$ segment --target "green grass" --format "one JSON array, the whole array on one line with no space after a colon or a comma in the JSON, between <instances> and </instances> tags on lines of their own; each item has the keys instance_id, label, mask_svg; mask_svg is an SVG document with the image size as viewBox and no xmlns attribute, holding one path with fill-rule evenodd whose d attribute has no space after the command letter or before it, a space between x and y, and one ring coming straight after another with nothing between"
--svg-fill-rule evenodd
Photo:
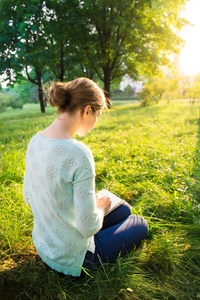
<instances>
[{"instance_id":1,"label":"green grass","mask_svg":"<svg viewBox=\"0 0 200 300\"><path fill-rule=\"evenodd\" d=\"M38 117L38 115L41 115L40 110L40 105L38 104L25 104L22 109L13 109L10 107L8 107L6 111L2 113L0 113L0 120L3 121L14 120L18 120L26 118L26 119L36 117ZM45 115L50 115L55 114L56 116L56 109L51 107L49 105L45 108L46 112Z\"/></svg>"},{"instance_id":2,"label":"green grass","mask_svg":"<svg viewBox=\"0 0 200 300\"><path fill-rule=\"evenodd\" d=\"M0 252L1 256L0 289L0 299L71 299L146 299L200 299L200 152L199 148L200 140L199 102L192 104L187 101L175 101L167 105L165 101L150 107L143 108L136 104L119 106L103 113L94 129L85 138L78 138L85 143L93 150L96 166L96 189L106 188L128 201L133 207L133 212L144 216L148 221L150 230L148 237L138 248L123 257L119 257L116 262L102 266L83 279L73 279L51 270L40 260L33 247L31 235L33 218L30 209L23 201L22 192L25 153L29 139L38 131L51 123L55 117L55 110L48 108L48 112L42 116L35 106L28 105L21 111L10 111L0 114L0 153L1 157L0 168L0 207L1 211L0 220Z\"/></svg>"},{"instance_id":3,"label":"green grass","mask_svg":"<svg viewBox=\"0 0 200 300\"><path fill-rule=\"evenodd\" d=\"M42 114L40 114L40 106L37 102L37 104L25 104L23 107L23 109L13 109L10 107L8 107L6 111L2 113L0 113L0 122L3 121L16 120L32 118L37 117ZM121 106L132 104L134 103L134 100L125 100L121 101L119 100L115 100L117 101L112 101L112 107ZM55 108L50 107L52 106L46 105L48 106L44 109L46 110L45 116L50 115L55 115L55 117L57 113Z\"/></svg>"},{"instance_id":4,"label":"green grass","mask_svg":"<svg viewBox=\"0 0 200 300\"><path fill-rule=\"evenodd\" d=\"M128 105L133 104L136 102L138 102L134 99L132 100L112 100L112 105L113 107L120 106Z\"/></svg>"}]
</instances>

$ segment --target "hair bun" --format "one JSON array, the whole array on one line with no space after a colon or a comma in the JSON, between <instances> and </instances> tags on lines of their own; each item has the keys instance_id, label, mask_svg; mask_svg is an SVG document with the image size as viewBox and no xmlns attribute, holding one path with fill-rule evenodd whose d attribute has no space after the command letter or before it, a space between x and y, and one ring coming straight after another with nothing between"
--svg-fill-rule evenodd
<instances>
[{"instance_id":1,"label":"hair bun","mask_svg":"<svg viewBox=\"0 0 200 300\"><path fill-rule=\"evenodd\" d=\"M67 87L67 83L59 82L57 82L53 84L50 90L49 97L49 101L52 107L57 107L59 111L60 110L65 110L65 108L69 105L70 99L69 91Z\"/></svg>"}]
</instances>

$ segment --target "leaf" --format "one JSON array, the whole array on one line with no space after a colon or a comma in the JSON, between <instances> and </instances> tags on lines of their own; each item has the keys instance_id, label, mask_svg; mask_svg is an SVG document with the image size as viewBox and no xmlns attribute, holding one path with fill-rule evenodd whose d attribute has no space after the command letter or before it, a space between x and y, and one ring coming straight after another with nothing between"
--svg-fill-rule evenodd
<instances>
[{"instance_id":1,"label":"leaf","mask_svg":"<svg viewBox=\"0 0 200 300\"><path fill-rule=\"evenodd\" d=\"M184 251L188 250L191 246L192 245L189 244L185 245L185 246L183 250Z\"/></svg>"},{"instance_id":2,"label":"leaf","mask_svg":"<svg viewBox=\"0 0 200 300\"><path fill-rule=\"evenodd\" d=\"M127 288L126 291L130 293L133 293L133 290L131 288Z\"/></svg>"}]
</instances>

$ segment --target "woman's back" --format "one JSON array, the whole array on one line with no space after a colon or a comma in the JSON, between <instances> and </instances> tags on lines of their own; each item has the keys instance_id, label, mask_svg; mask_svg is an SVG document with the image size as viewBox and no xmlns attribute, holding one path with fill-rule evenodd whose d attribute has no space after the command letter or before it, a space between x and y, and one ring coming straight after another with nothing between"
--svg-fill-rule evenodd
<instances>
[{"instance_id":1,"label":"woman's back","mask_svg":"<svg viewBox=\"0 0 200 300\"><path fill-rule=\"evenodd\" d=\"M92 154L88 147L74 139L65 139L65 140L45 138L38 133L31 140L28 147L26 157L26 172L24 182L24 197L31 206L34 217L33 241L37 251L44 261L51 265L51 267L63 272L69 272L69 268L77 269L83 262L84 256L87 249L94 250L94 243L92 235L98 231L101 227L102 223L97 216L96 208L93 204L94 179L95 175L94 162ZM64 269L60 270L62 264ZM91 198L91 202L87 200ZM28 190L28 195L25 194Z\"/></svg>"}]
</instances>

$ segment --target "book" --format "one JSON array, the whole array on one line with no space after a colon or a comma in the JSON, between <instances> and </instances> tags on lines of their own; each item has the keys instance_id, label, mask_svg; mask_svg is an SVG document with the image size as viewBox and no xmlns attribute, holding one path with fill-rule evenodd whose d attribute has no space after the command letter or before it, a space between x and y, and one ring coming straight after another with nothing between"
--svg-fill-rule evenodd
<instances>
[{"instance_id":1,"label":"book","mask_svg":"<svg viewBox=\"0 0 200 300\"><path fill-rule=\"evenodd\" d=\"M111 201L111 206L109 210L105 215L107 215L119 206L124 203L124 200L123 200L109 191L105 189L101 190L97 193L97 194L99 198L101 198L105 196L109 196Z\"/></svg>"}]
</instances>

